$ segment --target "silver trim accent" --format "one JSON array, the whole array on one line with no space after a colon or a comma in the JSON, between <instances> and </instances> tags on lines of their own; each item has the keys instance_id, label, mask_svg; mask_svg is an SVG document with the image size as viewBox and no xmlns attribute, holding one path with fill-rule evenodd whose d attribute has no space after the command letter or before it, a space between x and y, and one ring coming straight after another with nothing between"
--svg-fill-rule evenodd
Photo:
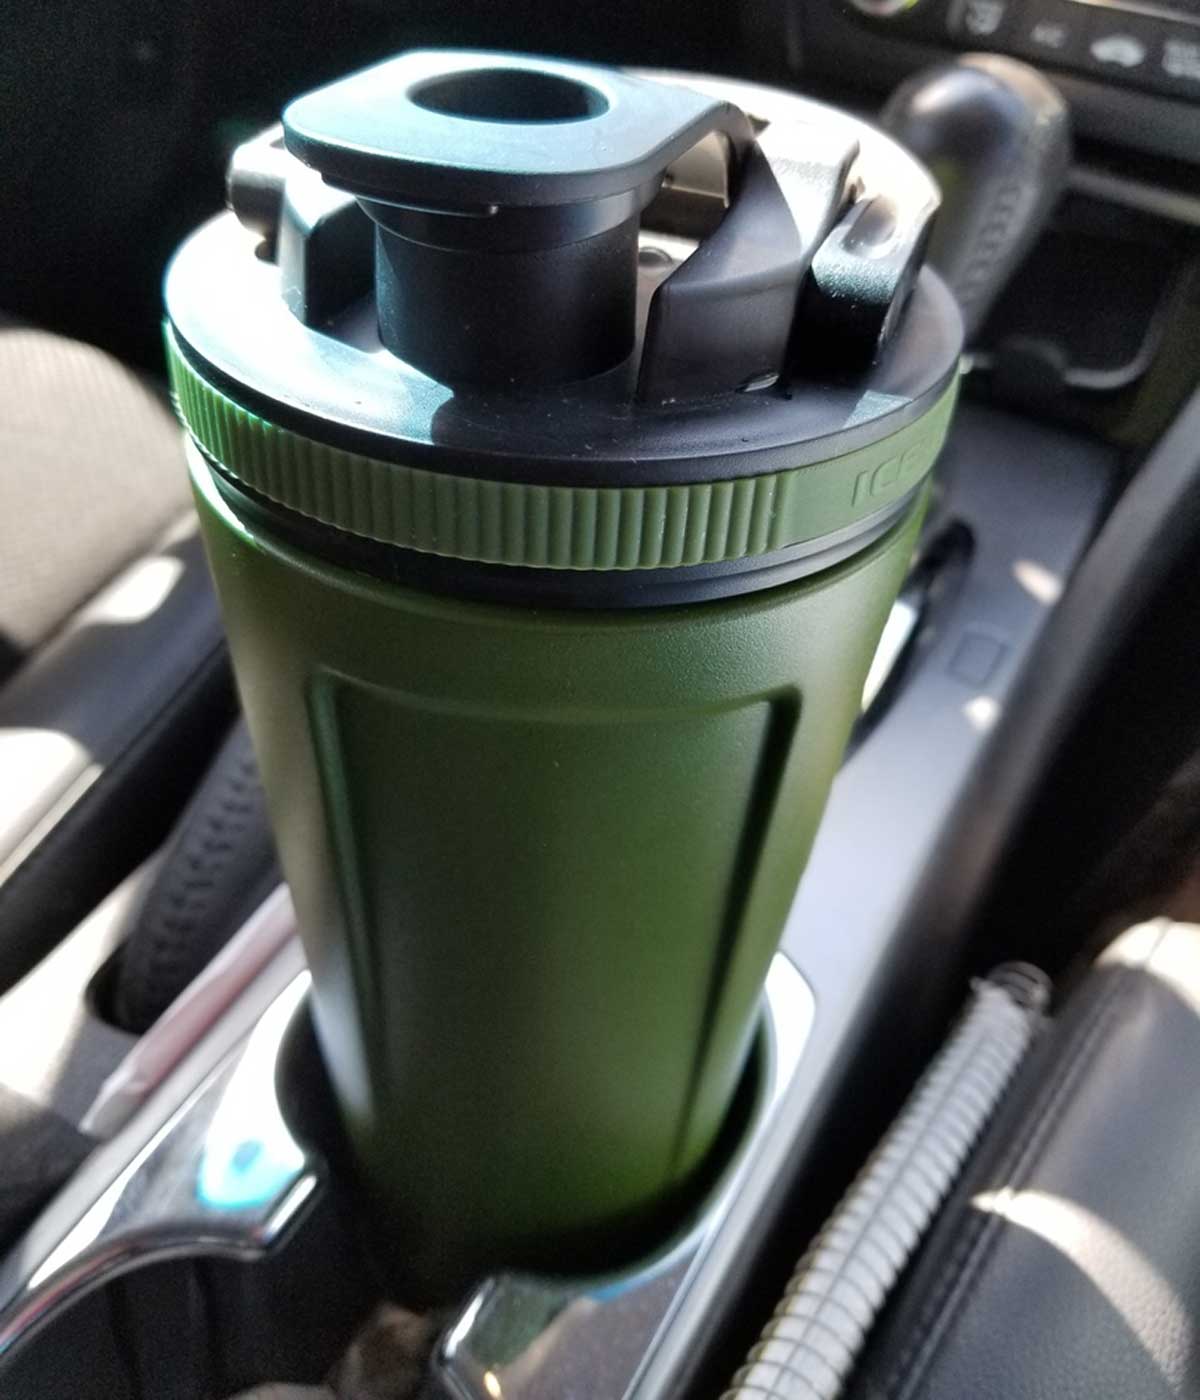
<instances>
[{"instance_id":1,"label":"silver trim accent","mask_svg":"<svg viewBox=\"0 0 1200 1400\"><path fill-rule=\"evenodd\" d=\"M920 0L849 0L853 7L861 13L871 18L880 19L892 18L908 10L913 9Z\"/></svg>"},{"instance_id":2,"label":"silver trim accent","mask_svg":"<svg viewBox=\"0 0 1200 1400\"><path fill-rule=\"evenodd\" d=\"M110 1180L99 1173L94 1196L52 1245L30 1262L30 1249L18 1247L0 1270L0 1358L86 1294L119 1275L150 1263L186 1255L254 1259L272 1248L313 1202L324 1175L323 1164L297 1142L284 1120L276 1093L275 1071L284 1034L309 987L309 973L296 974L239 1044L215 1067Z\"/></svg>"},{"instance_id":3,"label":"silver trim accent","mask_svg":"<svg viewBox=\"0 0 1200 1400\"><path fill-rule=\"evenodd\" d=\"M172 1070L220 1019L287 942L296 936L295 914L287 885L279 885L131 1048L115 1069L106 1077L80 1123L81 1131L97 1138L110 1138L121 1128Z\"/></svg>"},{"instance_id":4,"label":"silver trim accent","mask_svg":"<svg viewBox=\"0 0 1200 1400\"><path fill-rule=\"evenodd\" d=\"M567 1394L603 1395L612 1399L648 1394L641 1381L659 1340L719 1232L761 1141L773 1126L775 1114L801 1060L814 1019L815 1005L811 990L792 962L777 953L767 976L758 1094L751 1125L698 1218L655 1254L630 1269L588 1279L559 1279L513 1273L491 1278L478 1289L444 1339L434 1362L434 1376L444 1392L459 1400L560 1400Z\"/></svg>"},{"instance_id":5,"label":"silver trim accent","mask_svg":"<svg viewBox=\"0 0 1200 1400\"><path fill-rule=\"evenodd\" d=\"M1087 165L1075 165L1068 174L1068 189L1129 208L1141 210L1165 219L1193 226L1200 226L1200 197L1192 193L1139 180Z\"/></svg>"}]
</instances>

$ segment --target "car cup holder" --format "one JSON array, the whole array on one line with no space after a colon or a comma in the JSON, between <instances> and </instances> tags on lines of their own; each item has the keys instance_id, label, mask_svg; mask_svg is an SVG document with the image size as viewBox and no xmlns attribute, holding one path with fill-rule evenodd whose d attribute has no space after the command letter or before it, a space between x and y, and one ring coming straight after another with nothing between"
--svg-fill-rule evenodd
<instances>
[{"instance_id":1,"label":"car cup holder","mask_svg":"<svg viewBox=\"0 0 1200 1400\"><path fill-rule=\"evenodd\" d=\"M19 1361L24 1375L42 1329L69 1329L71 1310L113 1281L171 1260L236 1260L261 1268L294 1255L289 1291L329 1297L330 1249L303 1249L305 1233L325 1239L332 1229L362 1237L337 1250L339 1287L353 1273L350 1291L386 1276L386 1256L362 1263L366 1231L356 1232L345 1211L347 1195L329 1094L307 1014L308 972L300 973L275 996L252 1029L115 1170L109 1148L97 1152L107 1170L93 1171L89 1162L0 1268L0 1393L7 1373ZM719 1241L732 1202L798 1067L815 1013L812 992L792 963L776 954L766 984L762 1028L721 1151L702 1187L703 1195L672 1235L644 1257L609 1272L580 1278L502 1272L481 1282L448 1319L431 1358L428 1393L457 1400L550 1400L568 1393L613 1399L651 1393L643 1388L660 1342ZM266 1324L287 1327L286 1309L265 1309ZM287 1355L285 1337L271 1351Z\"/></svg>"}]
</instances>

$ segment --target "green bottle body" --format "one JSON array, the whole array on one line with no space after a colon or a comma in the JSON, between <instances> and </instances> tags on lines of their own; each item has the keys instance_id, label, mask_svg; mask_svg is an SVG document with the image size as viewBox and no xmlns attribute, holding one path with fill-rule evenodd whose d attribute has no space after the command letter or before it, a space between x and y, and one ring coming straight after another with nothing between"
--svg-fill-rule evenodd
<instances>
[{"instance_id":1,"label":"green bottle body","mask_svg":"<svg viewBox=\"0 0 1200 1400\"><path fill-rule=\"evenodd\" d=\"M609 611L536 609L436 596L353 572L301 551L230 502L202 454L191 449L193 483L240 687L311 969L316 1029L362 1180L385 1220L412 1293L438 1300L493 1267L597 1268L689 1186L722 1129L753 1039L761 990L859 703L874 648L911 556L926 491L886 535L846 561L798 581L738 597L677 607Z\"/></svg>"}]
</instances>

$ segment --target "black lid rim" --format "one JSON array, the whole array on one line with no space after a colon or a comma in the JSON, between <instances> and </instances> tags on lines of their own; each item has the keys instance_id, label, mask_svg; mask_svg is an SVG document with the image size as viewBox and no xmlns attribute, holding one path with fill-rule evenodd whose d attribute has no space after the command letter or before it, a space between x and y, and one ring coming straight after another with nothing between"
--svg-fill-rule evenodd
<instances>
[{"instance_id":1,"label":"black lid rim","mask_svg":"<svg viewBox=\"0 0 1200 1400\"><path fill-rule=\"evenodd\" d=\"M371 419L372 406L355 397L355 384L330 378L330 388L342 402L303 402L267 362L252 367L242 355L226 355L230 342L210 340L210 354L198 348L195 308L170 295L176 264L168 273L169 326L179 353L203 379L254 414L316 442L382 460L490 480L531 484L615 487L680 484L758 476L827 461L879 441L925 416L959 375L960 323L952 295L933 271L922 268L910 301L909 318L936 325L944 334L934 343L923 333L908 347L900 334L891 352L908 352L918 382L875 415L834 426L816 438L798 433L790 405L831 393L830 387L796 382L793 393L771 388L753 393L726 395L722 400L615 416L591 403L550 392L507 403L508 421L499 421L494 400L460 394L454 404L461 422L448 413L433 425L446 439L432 441L418 432L406 432L398 414L392 423ZM875 371L834 386L847 403L869 400L879 375ZM537 427L551 418L572 424L576 431L571 451L554 452L549 433L540 434ZM468 437L471 415L490 420L487 445L473 445ZM400 376L407 367L395 360Z\"/></svg>"}]
</instances>

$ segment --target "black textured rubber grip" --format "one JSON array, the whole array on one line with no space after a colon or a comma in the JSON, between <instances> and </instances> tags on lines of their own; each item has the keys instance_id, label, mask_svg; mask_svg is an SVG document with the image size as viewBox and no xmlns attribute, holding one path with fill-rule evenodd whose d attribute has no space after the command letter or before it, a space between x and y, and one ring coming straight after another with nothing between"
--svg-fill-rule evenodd
<instances>
[{"instance_id":1,"label":"black textured rubber grip","mask_svg":"<svg viewBox=\"0 0 1200 1400\"><path fill-rule=\"evenodd\" d=\"M168 841L163 861L135 912L122 952L112 995L112 1016L122 1028L139 1033L147 1029L222 947L281 879L257 766L244 720L237 720Z\"/></svg>"}]
</instances>

